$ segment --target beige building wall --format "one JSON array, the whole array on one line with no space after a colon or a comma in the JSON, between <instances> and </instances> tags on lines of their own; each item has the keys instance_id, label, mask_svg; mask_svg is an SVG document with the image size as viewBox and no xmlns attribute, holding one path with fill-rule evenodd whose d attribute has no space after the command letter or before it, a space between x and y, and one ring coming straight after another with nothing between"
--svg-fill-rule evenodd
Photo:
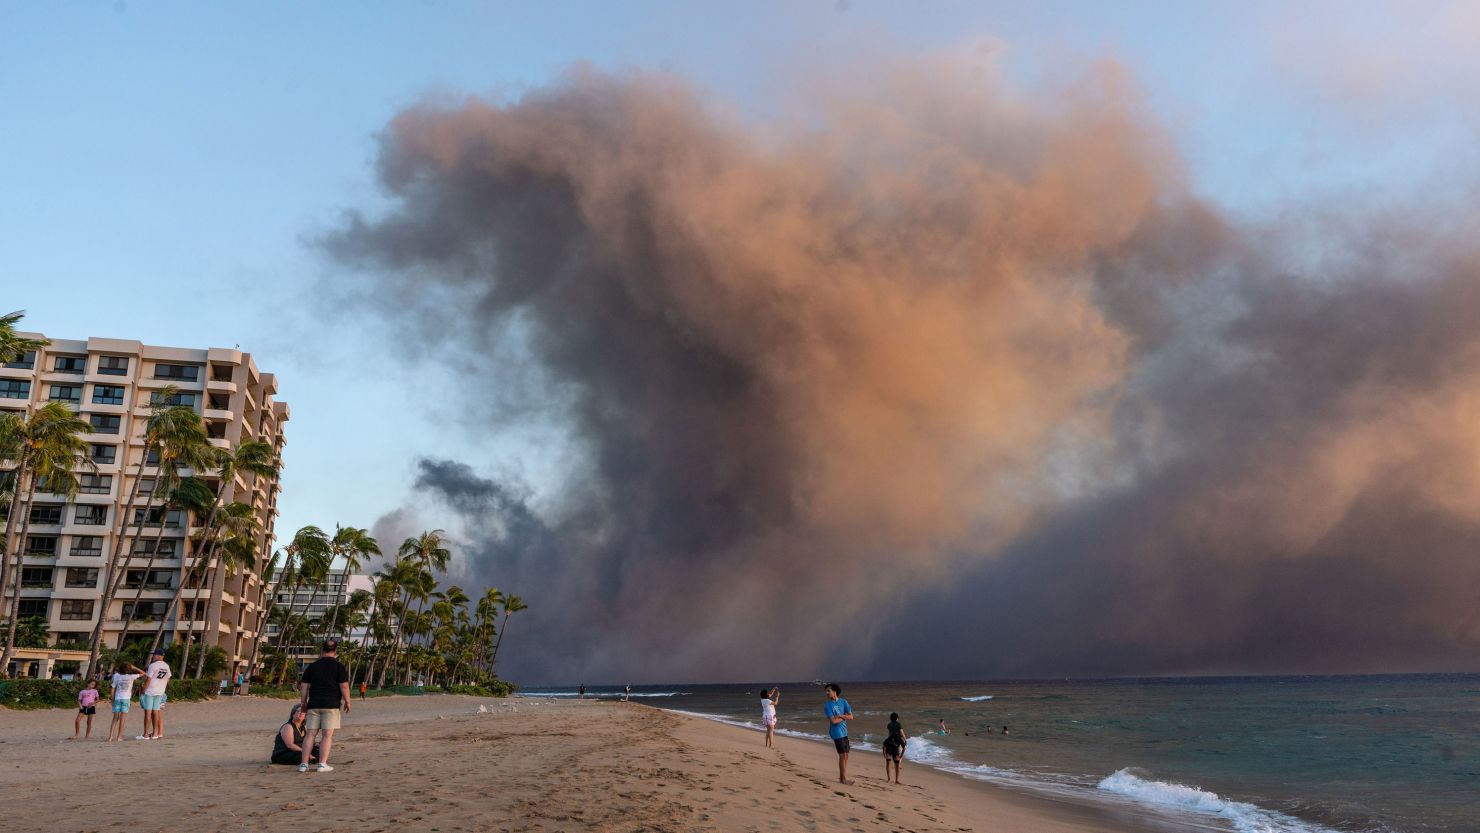
<instances>
[{"instance_id":1,"label":"beige building wall","mask_svg":"<svg viewBox=\"0 0 1480 833\"><path fill-rule=\"evenodd\" d=\"M202 414L213 444L228 449L249 438L269 442L281 452L289 409L277 400L275 376L259 371L249 354L233 349L191 349L147 346L135 341L94 338L86 340L53 339L50 347L0 368L0 410L21 412L51 400L65 401L95 426L88 439L97 473L82 472L84 491L69 499L58 495L37 494L23 551L22 615L39 614L47 617L53 641L88 640L99 615L104 618L105 643L116 648L126 612L133 617L129 638L151 638L193 552L190 537L197 529L178 517L126 524L121 543L113 536L136 477L146 490L159 470L143 460L143 432L153 394L168 385L177 387L182 402ZM254 570L230 575L221 564L201 587L188 588L168 626L180 639L192 625L198 638L204 625L204 644L224 648L238 671L249 657L264 599L263 586ZM243 501L256 508L263 531L258 567L273 545L279 486L275 483L243 473L222 484L213 473L198 473L211 487L223 489L222 502ZM105 562L112 553L129 542L138 529L140 542L123 564L139 579L121 586L108 611L100 610ZM145 576L149 547L162 528L161 554ZM150 496L149 507L162 506ZM142 492L135 506L146 503Z\"/></svg>"}]
</instances>

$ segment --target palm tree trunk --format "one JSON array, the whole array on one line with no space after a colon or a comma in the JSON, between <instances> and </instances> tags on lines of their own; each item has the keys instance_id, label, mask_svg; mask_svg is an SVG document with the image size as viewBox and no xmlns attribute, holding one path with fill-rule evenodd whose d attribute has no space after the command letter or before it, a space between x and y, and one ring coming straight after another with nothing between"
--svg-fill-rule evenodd
<instances>
[{"instance_id":1,"label":"palm tree trunk","mask_svg":"<svg viewBox=\"0 0 1480 833\"><path fill-rule=\"evenodd\" d=\"M163 538L166 527L167 513L166 509L166 516L162 517L159 529L154 538L152 548L144 569L143 579L135 595L135 609L142 598L143 593L147 587L151 572L158 556L158 547ZM125 617L123 629L119 637L119 645L123 647L130 630L130 624L133 617ZM164 625L164 619L161 619L161 630ZM183 586L183 574L180 582ZM182 564L184 556L181 552Z\"/></svg>"},{"instance_id":2,"label":"palm tree trunk","mask_svg":"<svg viewBox=\"0 0 1480 833\"><path fill-rule=\"evenodd\" d=\"M489 669L489 674L496 674L496 660L498 651L507 626L507 622L509 614L505 612L500 624L496 641L493 648L493 653L490 660Z\"/></svg>"},{"instance_id":3,"label":"palm tree trunk","mask_svg":"<svg viewBox=\"0 0 1480 833\"><path fill-rule=\"evenodd\" d=\"M91 674L96 669L107 613L116 591L115 573L122 572L121 564L125 564L126 556L122 556L123 538L128 518L132 515L139 492L139 488L146 462L153 444L147 436L128 499L120 516L112 542L104 572L104 592L100 602L98 620L90 640L88 668ZM123 443L126 470L128 442Z\"/></svg>"},{"instance_id":4,"label":"palm tree trunk","mask_svg":"<svg viewBox=\"0 0 1480 833\"><path fill-rule=\"evenodd\" d=\"M390 648L390 652L386 659L386 663L382 667L380 676L377 684L377 688L384 688L386 673L400 644L400 637L405 624L405 614L408 607L411 594L409 587L402 605L402 613L398 620L394 636Z\"/></svg>"},{"instance_id":5,"label":"palm tree trunk","mask_svg":"<svg viewBox=\"0 0 1480 833\"><path fill-rule=\"evenodd\" d=\"M169 618L176 609L185 587L187 575L194 570L196 565L192 564L189 568L185 567L189 545L189 534L182 541L180 581L159 625L151 648L158 648L162 641ZM211 511L208 516L205 528L205 548L208 552L214 544L213 534L221 503L222 488L218 487ZM158 539L156 539L155 550L157 555ZM163 531L163 526L161 526L161 536Z\"/></svg>"},{"instance_id":6,"label":"palm tree trunk","mask_svg":"<svg viewBox=\"0 0 1480 833\"><path fill-rule=\"evenodd\" d=\"M35 478L33 474L30 478L31 483L27 491L27 496L22 508L23 515L19 538L19 545L16 549L12 574L14 589L10 604L9 619L3 653L0 653L0 676L8 676L9 663L13 654L19 611L19 604L22 586L22 569L25 546L30 524L30 513L36 489ZM3 596L3 589L0 589L0 596Z\"/></svg>"},{"instance_id":7,"label":"palm tree trunk","mask_svg":"<svg viewBox=\"0 0 1480 833\"><path fill-rule=\"evenodd\" d=\"M24 481L30 457L29 446L24 446L14 474L13 495L7 516L4 552L0 560L0 599L3 599L9 584L10 572L10 562L17 552L17 546L24 547L24 539L17 545L13 546L11 541L20 524L24 522L18 516L24 492Z\"/></svg>"}]
</instances>

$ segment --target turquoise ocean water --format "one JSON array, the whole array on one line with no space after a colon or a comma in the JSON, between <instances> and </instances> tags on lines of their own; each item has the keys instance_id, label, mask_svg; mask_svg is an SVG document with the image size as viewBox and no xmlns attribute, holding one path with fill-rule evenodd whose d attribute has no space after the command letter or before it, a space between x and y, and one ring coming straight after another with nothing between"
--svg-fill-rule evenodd
<instances>
[{"instance_id":1,"label":"turquoise ocean water","mask_svg":"<svg viewBox=\"0 0 1480 833\"><path fill-rule=\"evenodd\" d=\"M1480 675L1351 676L914 683L840 683L857 716L849 732L866 753L876 752L890 711L897 711L911 736L906 760L1017 789L1068 795L1086 801L1136 804L1241 833L1271 833L1480 831ZM758 690L770 680L749 685L634 686L639 702L759 728ZM788 735L823 737L822 687L812 683L780 683L779 729ZM573 696L573 688L526 690L527 695ZM587 696L620 697L618 688L592 686ZM872 758L855 754L855 766L872 766ZM950 734L935 733L942 718Z\"/></svg>"}]
</instances>

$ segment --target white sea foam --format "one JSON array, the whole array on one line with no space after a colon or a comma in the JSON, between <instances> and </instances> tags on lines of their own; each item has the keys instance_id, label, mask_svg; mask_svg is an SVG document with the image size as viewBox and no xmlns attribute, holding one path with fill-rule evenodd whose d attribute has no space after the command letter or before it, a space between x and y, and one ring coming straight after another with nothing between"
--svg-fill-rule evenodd
<instances>
[{"instance_id":1,"label":"white sea foam","mask_svg":"<svg viewBox=\"0 0 1480 833\"><path fill-rule=\"evenodd\" d=\"M534 698L576 698L582 696L577 692L516 692L515 696ZM684 696L690 692L675 691L673 692L633 692L630 696L634 698L648 698ZM586 692L585 699L620 699L625 695L621 692L602 691L604 692Z\"/></svg>"},{"instance_id":2,"label":"white sea foam","mask_svg":"<svg viewBox=\"0 0 1480 833\"><path fill-rule=\"evenodd\" d=\"M1328 833L1328 828L1251 804L1222 798L1215 793L1192 786L1143 778L1130 769L1122 769L1107 777L1098 784L1099 789L1144 804L1221 818L1229 822L1238 833Z\"/></svg>"},{"instance_id":3,"label":"white sea foam","mask_svg":"<svg viewBox=\"0 0 1480 833\"><path fill-rule=\"evenodd\" d=\"M960 700L968 702L977 702L988 701L994 699L994 695L980 695L978 696L973 696L959 697Z\"/></svg>"},{"instance_id":4,"label":"white sea foam","mask_svg":"<svg viewBox=\"0 0 1480 833\"><path fill-rule=\"evenodd\" d=\"M1123 769L1097 783L1101 800L1124 800L1166 812L1180 812L1223 819L1238 833L1337 833L1332 829L1247 803L1224 799L1214 793L1188 786L1143 778L1128 769ZM912 737L908 740L905 761L953 773L967 778L1040 793L1049 793L1082 800L1095 800L1094 782L1070 776L1056 776L1046 773L1029 774L960 760L930 734ZM751 730L764 731L761 723L701 712L680 711L685 714ZM829 741L825 735L777 727L777 734L822 742ZM854 737L855 749L878 750L877 746Z\"/></svg>"}]
</instances>

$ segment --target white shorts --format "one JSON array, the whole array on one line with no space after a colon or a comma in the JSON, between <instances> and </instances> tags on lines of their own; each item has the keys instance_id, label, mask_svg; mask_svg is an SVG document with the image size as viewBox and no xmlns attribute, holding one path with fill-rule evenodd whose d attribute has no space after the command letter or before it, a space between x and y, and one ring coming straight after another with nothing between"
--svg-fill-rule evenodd
<instances>
[{"instance_id":1,"label":"white shorts","mask_svg":"<svg viewBox=\"0 0 1480 833\"><path fill-rule=\"evenodd\" d=\"M769 727L773 727L776 725L777 719L774 715L763 717L763 724Z\"/></svg>"}]
</instances>

